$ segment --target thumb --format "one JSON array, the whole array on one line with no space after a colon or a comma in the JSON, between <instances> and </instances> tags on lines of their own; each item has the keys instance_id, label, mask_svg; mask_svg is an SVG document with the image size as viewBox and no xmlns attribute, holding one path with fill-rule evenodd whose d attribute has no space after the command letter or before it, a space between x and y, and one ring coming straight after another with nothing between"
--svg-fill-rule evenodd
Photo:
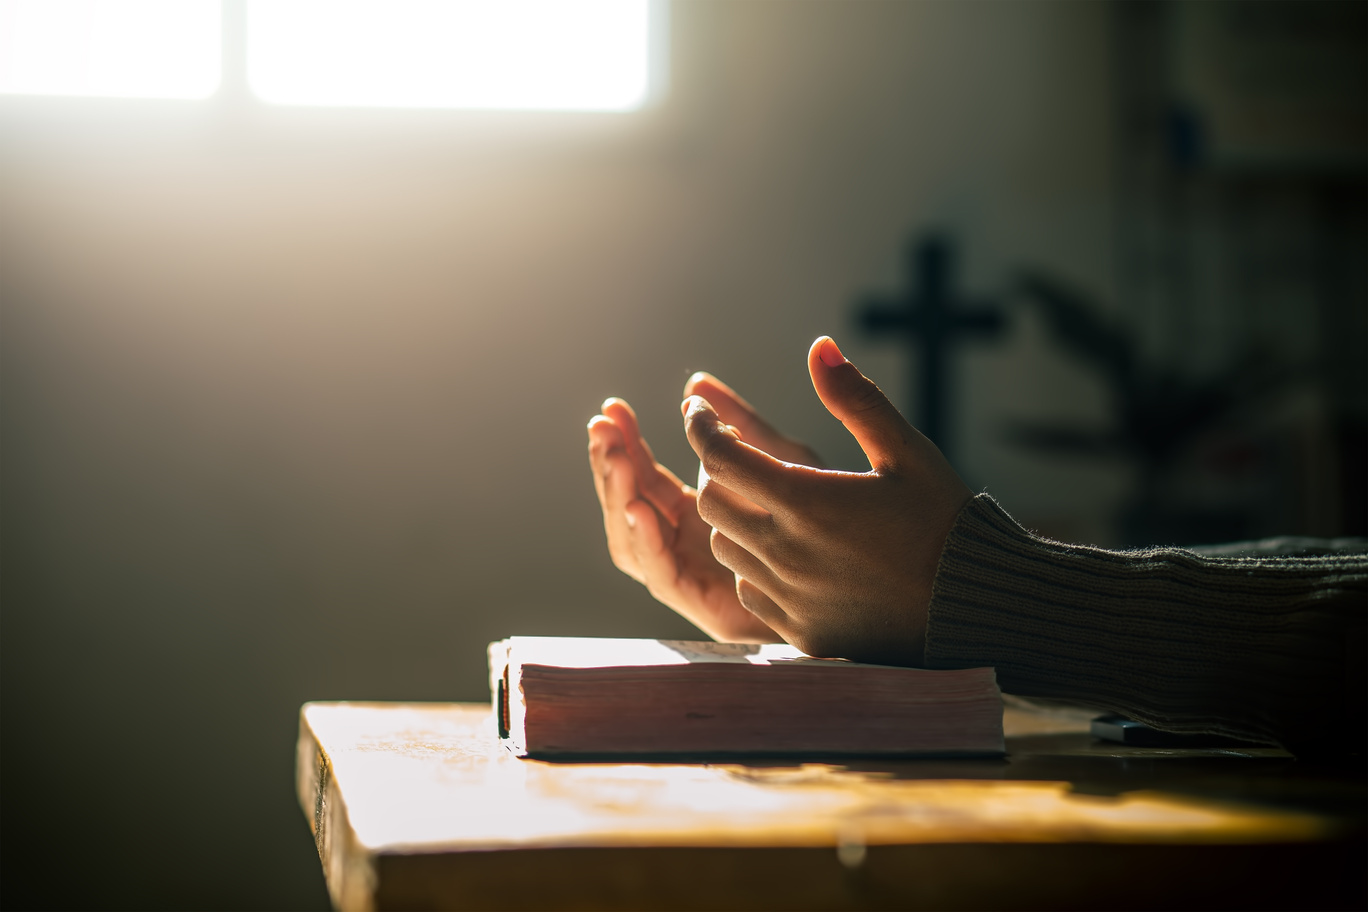
<instances>
[{"instance_id":1,"label":"thumb","mask_svg":"<svg viewBox=\"0 0 1368 912\"><path fill-rule=\"evenodd\" d=\"M808 365L814 387L823 404L847 429L855 438L868 458L873 469L891 468L901 462L907 450L920 435L903 417L876 384L865 376L843 356L833 339L824 335L813 343L808 356Z\"/></svg>"}]
</instances>

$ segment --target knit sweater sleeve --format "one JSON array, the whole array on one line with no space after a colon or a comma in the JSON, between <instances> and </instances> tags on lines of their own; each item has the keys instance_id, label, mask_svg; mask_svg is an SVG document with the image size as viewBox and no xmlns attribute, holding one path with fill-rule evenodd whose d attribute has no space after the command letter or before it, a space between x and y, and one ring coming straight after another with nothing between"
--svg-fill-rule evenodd
<instances>
[{"instance_id":1,"label":"knit sweater sleeve","mask_svg":"<svg viewBox=\"0 0 1368 912\"><path fill-rule=\"evenodd\" d=\"M1003 690L1020 695L1068 701L1117 712L1165 731L1214 733L1256 742L1280 744L1294 751L1361 748L1368 722L1365 706L1365 619L1368 615L1368 553L1307 557L1211 557L1176 548L1118 552L1050 541L1027 532L987 495L979 495L963 509L947 539L936 575L929 613L925 661L932 669L995 665Z\"/></svg>"}]
</instances>

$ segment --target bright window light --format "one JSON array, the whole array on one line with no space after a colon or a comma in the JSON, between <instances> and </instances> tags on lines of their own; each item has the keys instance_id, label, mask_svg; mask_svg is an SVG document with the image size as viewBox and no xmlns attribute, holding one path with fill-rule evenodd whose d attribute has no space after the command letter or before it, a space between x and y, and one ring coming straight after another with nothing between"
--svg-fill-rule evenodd
<instances>
[{"instance_id":1,"label":"bright window light","mask_svg":"<svg viewBox=\"0 0 1368 912\"><path fill-rule=\"evenodd\" d=\"M348 106L622 111L640 107L650 93L651 2L645 0L315 0L251 0L248 16L248 69L251 88L266 101L288 104Z\"/></svg>"},{"instance_id":2,"label":"bright window light","mask_svg":"<svg viewBox=\"0 0 1368 912\"><path fill-rule=\"evenodd\" d=\"M0 0L0 93L17 94L172 98L194 99L207 97L217 89L221 78L221 13L219 0Z\"/></svg>"}]
</instances>

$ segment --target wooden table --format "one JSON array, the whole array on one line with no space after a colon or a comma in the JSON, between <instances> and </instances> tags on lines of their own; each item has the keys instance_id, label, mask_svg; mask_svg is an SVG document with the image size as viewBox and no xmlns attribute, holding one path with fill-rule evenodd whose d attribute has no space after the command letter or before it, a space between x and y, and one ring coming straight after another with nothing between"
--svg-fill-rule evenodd
<instances>
[{"instance_id":1,"label":"wooden table","mask_svg":"<svg viewBox=\"0 0 1368 912\"><path fill-rule=\"evenodd\" d=\"M1316 765L1273 750L1170 750L1104 744L1087 735L1085 718L1006 711L1008 757L994 760L847 760L701 763L556 763L515 759L499 747L487 705L333 703L304 706L298 749L298 796L313 829L333 903L341 909L622 909L1125 908L1363 908L1365 904L1365 786L1362 768Z\"/></svg>"}]
</instances>

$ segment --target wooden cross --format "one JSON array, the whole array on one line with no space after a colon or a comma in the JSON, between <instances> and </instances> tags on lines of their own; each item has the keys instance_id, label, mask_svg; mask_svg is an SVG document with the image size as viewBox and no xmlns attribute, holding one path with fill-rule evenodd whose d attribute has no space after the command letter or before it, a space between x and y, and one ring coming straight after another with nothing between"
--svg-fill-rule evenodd
<instances>
[{"instance_id":1,"label":"wooden cross","mask_svg":"<svg viewBox=\"0 0 1368 912\"><path fill-rule=\"evenodd\" d=\"M950 400L950 384L947 368L950 341L959 335L994 336L1002 332L1006 319L1000 309L988 305L970 309L956 306L951 290L953 246L947 237L931 234L908 250L909 275L916 284L911 291L890 301L872 297L862 302L856 317L863 329L875 335L898 333L905 337L920 366L919 376L912 378L912 401L919 401L918 412L914 420L920 430L949 457L947 426L947 406Z\"/></svg>"}]
</instances>

